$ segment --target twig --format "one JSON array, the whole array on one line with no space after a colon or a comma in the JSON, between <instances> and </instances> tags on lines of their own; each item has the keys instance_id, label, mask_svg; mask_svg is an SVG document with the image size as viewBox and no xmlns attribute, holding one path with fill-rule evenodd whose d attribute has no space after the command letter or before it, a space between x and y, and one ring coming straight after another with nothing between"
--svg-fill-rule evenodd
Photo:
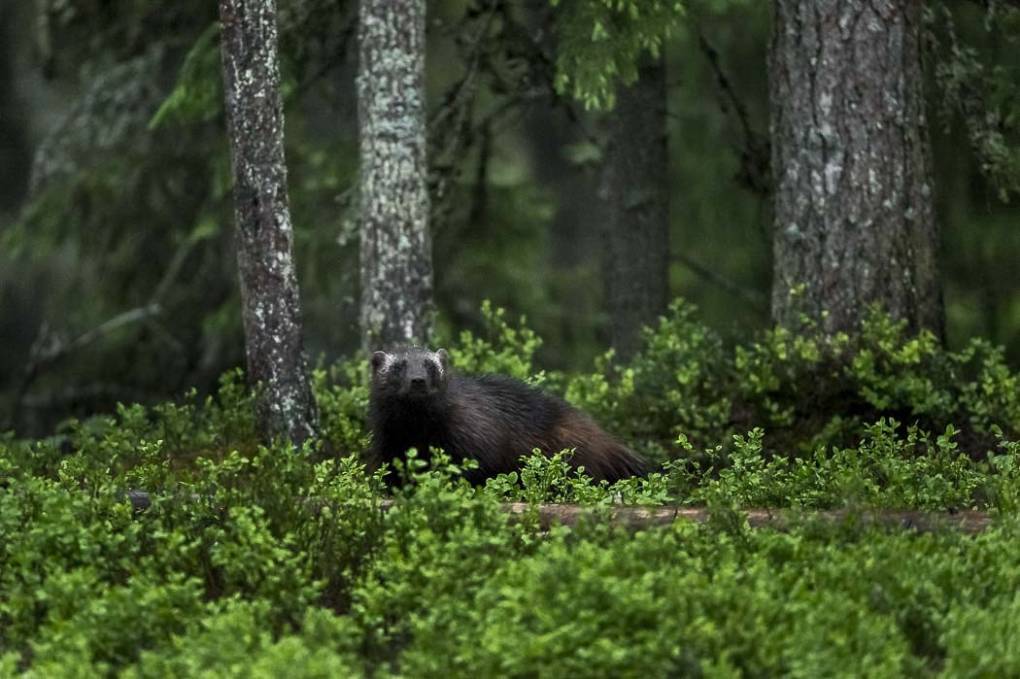
<instances>
[{"instance_id":1,"label":"twig","mask_svg":"<svg viewBox=\"0 0 1020 679\"><path fill-rule=\"evenodd\" d=\"M429 118L428 127L430 139L429 152L433 170L431 179L434 185L434 195L442 197L445 184L449 179L441 170L443 166L442 158L455 157L460 147L470 142L466 137L465 123L470 119L476 97L483 56L488 46L484 39L492 27L499 3L493 2L469 42L464 76L447 91L442 102ZM475 17L471 15L464 20Z\"/></svg>"},{"instance_id":2,"label":"twig","mask_svg":"<svg viewBox=\"0 0 1020 679\"><path fill-rule=\"evenodd\" d=\"M673 259L697 275L727 292L742 299L758 311L767 312L767 299L764 294L758 292L739 285L715 272L715 271L683 254L673 254Z\"/></svg>"},{"instance_id":3,"label":"twig","mask_svg":"<svg viewBox=\"0 0 1020 679\"><path fill-rule=\"evenodd\" d=\"M740 124L744 143L738 151L741 163L741 171L738 179L752 191L760 195L769 195L771 191L769 144L768 140L754 130L746 106L737 94L721 65L718 52L709 42L700 29L697 28L699 47L706 57L713 72L720 92L731 105ZM729 110L724 100L721 104L724 115Z\"/></svg>"},{"instance_id":4,"label":"twig","mask_svg":"<svg viewBox=\"0 0 1020 679\"><path fill-rule=\"evenodd\" d=\"M200 239L188 237L176 250L165 272L150 299L150 304L160 304L163 300L170 288L176 281L185 262L198 243L201 242Z\"/></svg>"},{"instance_id":5,"label":"twig","mask_svg":"<svg viewBox=\"0 0 1020 679\"><path fill-rule=\"evenodd\" d=\"M513 17L505 3L501 8L501 17L503 25L503 32L508 38L507 42L519 48L523 59L532 66L531 74L536 77L553 107L562 110L568 121L585 141L595 146L602 147L602 140L588 128L572 97L559 95L555 82L556 67L554 58L541 43L542 36L537 36ZM552 3L539 3L538 5L544 12L538 23L542 25L549 25L554 21ZM503 84L510 90L509 84Z\"/></svg>"},{"instance_id":6,"label":"twig","mask_svg":"<svg viewBox=\"0 0 1020 679\"><path fill-rule=\"evenodd\" d=\"M17 427L26 398L27 391L43 370L51 366L69 354L79 350L126 326L142 322L158 333L179 353L183 353L183 347L171 333L154 320L162 311L163 299L177 279L188 257L201 240L189 237L179 246L147 304L118 314L94 328L83 333L70 342L62 342L50 333L46 324L42 325L30 351L29 359L15 394L8 425L12 430ZM39 408L41 399L36 399L29 407ZM64 397L70 394L72 390L65 390Z\"/></svg>"},{"instance_id":7,"label":"twig","mask_svg":"<svg viewBox=\"0 0 1020 679\"><path fill-rule=\"evenodd\" d=\"M729 101L733 108L740 123L746 144L757 137L750 124L747 108L737 95L730 81L721 66L717 50L712 46L699 27L697 31L698 35L699 47L706 57L714 73L719 90ZM724 103L722 108L726 113L726 107Z\"/></svg>"},{"instance_id":8,"label":"twig","mask_svg":"<svg viewBox=\"0 0 1020 679\"><path fill-rule=\"evenodd\" d=\"M462 26L477 20L478 24L469 38L457 41L465 45L464 60L466 64L463 77L451 86L443 97L442 102L431 115L428 121L429 193L433 198L431 220L434 235L447 221L446 216L452 207L446 197L447 188L456 178L461 151L472 143L475 130L472 121L484 68L491 46L486 37L490 33L502 0L487 0L485 9L468 10L462 21Z\"/></svg>"},{"instance_id":9,"label":"twig","mask_svg":"<svg viewBox=\"0 0 1020 679\"><path fill-rule=\"evenodd\" d=\"M15 394L10 421L10 428L14 429L19 422L25 396L29 388L42 370L54 364L67 355L88 346L121 328L150 318L160 313L162 307L154 302L147 305L126 311L83 333L70 342L61 342L50 336L45 325L40 328L39 334L30 351L30 356Z\"/></svg>"},{"instance_id":10,"label":"twig","mask_svg":"<svg viewBox=\"0 0 1020 679\"><path fill-rule=\"evenodd\" d=\"M117 315L98 326L84 333L67 345L59 346L50 354L43 357L45 362L52 363L67 354L87 346L120 328L146 319L159 314L161 310L159 303L151 303L144 306L129 310Z\"/></svg>"}]
</instances>

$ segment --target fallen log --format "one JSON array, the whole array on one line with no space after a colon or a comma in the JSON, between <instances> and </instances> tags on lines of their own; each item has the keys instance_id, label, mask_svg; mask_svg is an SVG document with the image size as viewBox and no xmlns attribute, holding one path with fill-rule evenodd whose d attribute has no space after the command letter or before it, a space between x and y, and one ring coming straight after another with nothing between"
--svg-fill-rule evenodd
<instances>
[{"instance_id":1,"label":"fallen log","mask_svg":"<svg viewBox=\"0 0 1020 679\"><path fill-rule=\"evenodd\" d=\"M986 512L971 510L940 512L909 510L854 510L848 509L826 510L746 509L735 511L735 515L746 519L750 527L784 530L793 525L812 520L832 524L854 523L861 525L927 532L944 529L955 530L968 534L981 533L992 525L993 517ZM607 507L590 507L566 504L545 504L535 505L519 502L503 503L503 509L513 517L536 516L541 527L547 529L557 525L572 527L584 520L602 518L613 524L634 530L667 525L680 521L704 523L720 516L720 512L701 507L611 505ZM132 490L124 494L136 512L142 512L152 505L152 496L144 491ZM318 508L328 503L320 498L307 498L306 502ZM397 504L392 500L381 500L380 507L385 510ZM199 501L203 496L189 495L186 500Z\"/></svg>"},{"instance_id":2,"label":"fallen log","mask_svg":"<svg viewBox=\"0 0 1020 679\"><path fill-rule=\"evenodd\" d=\"M988 513L972 510L949 512L938 512L891 510L828 510L746 509L735 511L736 516L745 518L751 528L767 528L783 530L795 523L813 520L835 524L854 522L861 524L928 532L941 529L951 529L975 535L992 525L992 518ZM679 521L706 523L720 514L708 508L663 506L659 507L615 506L608 508L608 521L632 529L639 529L670 524ZM570 526L596 514L597 509L573 505L558 504L530 505L526 503L509 503L503 506L510 514L521 515L537 510L540 523L544 528L559 524Z\"/></svg>"}]
</instances>

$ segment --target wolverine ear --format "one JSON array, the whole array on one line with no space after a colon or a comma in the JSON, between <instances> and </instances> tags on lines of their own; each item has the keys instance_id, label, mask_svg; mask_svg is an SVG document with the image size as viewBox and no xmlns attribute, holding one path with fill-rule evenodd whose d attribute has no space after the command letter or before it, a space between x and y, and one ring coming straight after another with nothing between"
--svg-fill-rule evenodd
<instances>
[{"instance_id":1,"label":"wolverine ear","mask_svg":"<svg viewBox=\"0 0 1020 679\"><path fill-rule=\"evenodd\" d=\"M382 351L375 351L371 358L371 364L373 373L376 373L383 369L387 363L389 358L388 354Z\"/></svg>"},{"instance_id":2,"label":"wolverine ear","mask_svg":"<svg viewBox=\"0 0 1020 679\"><path fill-rule=\"evenodd\" d=\"M445 349L440 348L436 353L436 357L443 372L446 373L450 366L450 359L448 353Z\"/></svg>"}]
</instances>

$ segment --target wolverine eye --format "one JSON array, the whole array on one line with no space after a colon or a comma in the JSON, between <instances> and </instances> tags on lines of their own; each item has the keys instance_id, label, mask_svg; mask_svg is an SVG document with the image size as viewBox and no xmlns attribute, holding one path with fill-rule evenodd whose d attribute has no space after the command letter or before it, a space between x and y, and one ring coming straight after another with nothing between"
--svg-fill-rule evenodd
<instances>
[{"instance_id":1,"label":"wolverine eye","mask_svg":"<svg viewBox=\"0 0 1020 679\"><path fill-rule=\"evenodd\" d=\"M430 380L434 382L438 380L441 373L441 369L435 362L431 361L426 361L426 369Z\"/></svg>"}]
</instances>

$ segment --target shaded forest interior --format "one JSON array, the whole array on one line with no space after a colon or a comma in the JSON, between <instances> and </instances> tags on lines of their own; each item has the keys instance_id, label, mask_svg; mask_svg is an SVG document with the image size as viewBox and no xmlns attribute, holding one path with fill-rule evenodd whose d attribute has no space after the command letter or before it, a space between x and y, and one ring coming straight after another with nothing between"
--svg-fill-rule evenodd
<instances>
[{"instance_id":1,"label":"shaded forest interior","mask_svg":"<svg viewBox=\"0 0 1020 679\"><path fill-rule=\"evenodd\" d=\"M0 240L0 414L20 402L19 430L41 434L64 417L108 410L118 401L156 402L195 386L208 393L225 370L243 364L244 346L231 223L230 162L226 139L215 6L191 0L168 6L115 7L107 3L5 3L0 12ZM556 27L559 16L549 3L466 2L430 2L427 29L427 97L434 291L440 334L483 327L482 299L524 316L544 341L536 360L540 368L588 369L609 344L614 328L604 283L603 245L607 220L617 219L600 202L612 192L602 171L603 160L622 156L612 116L556 90L558 49L575 37ZM695 302L701 319L729 341L744 340L769 324L772 227L767 60L772 14L767 2L692 2L663 50L666 130L662 149L670 223L667 269L670 294ZM1020 253L1014 149L996 147L1015 135L1016 95L1000 83L1017 80L1016 12L991 17L982 3L932 3L923 16L926 112L931 134L948 345L957 348L974 335L1004 345L1009 362L1020 360ZM280 9L289 194L308 354L325 365L358 349L359 273L355 220L358 153L356 4L309 0ZM620 94L617 111L639 112ZM645 64L637 86L653 81Z\"/></svg>"},{"instance_id":2,"label":"shaded forest interior","mask_svg":"<svg viewBox=\"0 0 1020 679\"><path fill-rule=\"evenodd\" d=\"M100 0L2 0L0 17L0 676L505 677L1020 677L1020 243L1020 0L181 0L171 3Z\"/></svg>"}]
</instances>

